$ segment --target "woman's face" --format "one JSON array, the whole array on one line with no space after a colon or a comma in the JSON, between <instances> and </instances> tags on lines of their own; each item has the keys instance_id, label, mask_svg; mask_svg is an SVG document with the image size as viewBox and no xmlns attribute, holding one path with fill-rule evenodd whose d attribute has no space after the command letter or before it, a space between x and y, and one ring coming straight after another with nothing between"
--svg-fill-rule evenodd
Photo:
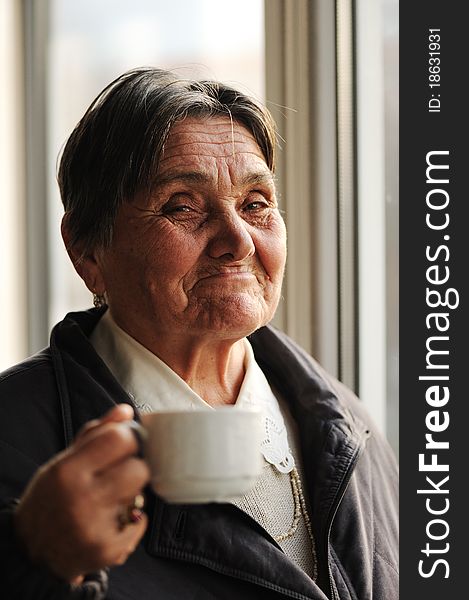
<instances>
[{"instance_id":1,"label":"woman's face","mask_svg":"<svg viewBox=\"0 0 469 600\"><path fill-rule=\"evenodd\" d=\"M150 338L179 335L186 336L210 336L228 340L243 337L270 321L278 304L286 256L286 234L283 220L278 210L273 177L255 140L247 129L222 117L203 119L187 119L175 125L168 138L157 175L157 184L151 197L141 196L123 206L117 216L112 246L97 255L98 280L105 290L109 306L117 323L138 341L151 344Z\"/></svg>"}]
</instances>

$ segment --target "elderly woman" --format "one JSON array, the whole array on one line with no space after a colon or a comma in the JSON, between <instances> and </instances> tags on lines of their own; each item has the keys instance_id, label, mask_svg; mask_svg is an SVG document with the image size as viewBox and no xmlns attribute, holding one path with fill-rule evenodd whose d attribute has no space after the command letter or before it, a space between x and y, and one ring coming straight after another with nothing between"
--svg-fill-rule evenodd
<instances>
[{"instance_id":1,"label":"elderly woman","mask_svg":"<svg viewBox=\"0 0 469 600\"><path fill-rule=\"evenodd\" d=\"M0 505L0 546L2 586L7 598L211 599L268 598L390 600L397 598L396 468L392 454L353 395L332 378L286 336L269 325L279 301L286 254L285 226L278 209L274 179L276 130L268 111L241 93L219 83L180 80L162 69L138 69L120 76L97 97L70 136L60 161L59 182L65 210L62 233L70 258L95 300L93 310L70 314L52 330L50 347L4 373L0 379ZM264 411L267 441L277 444L273 455L264 452L264 469L253 491L225 504L169 505L147 488L149 473L127 421L140 418L142 412L171 408L212 407L238 404L246 395Z\"/></svg>"}]
</instances>

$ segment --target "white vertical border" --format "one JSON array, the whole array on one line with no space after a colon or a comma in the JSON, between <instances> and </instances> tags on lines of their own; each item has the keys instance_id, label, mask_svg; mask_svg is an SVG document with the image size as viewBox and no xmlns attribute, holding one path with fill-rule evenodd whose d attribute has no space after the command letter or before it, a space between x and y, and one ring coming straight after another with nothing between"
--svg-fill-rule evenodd
<instances>
[{"instance_id":1,"label":"white vertical border","mask_svg":"<svg viewBox=\"0 0 469 600\"><path fill-rule=\"evenodd\" d=\"M27 143L26 148L26 165L27 241L28 311L29 319L29 328L28 337L29 353L34 353L47 345L49 337L48 310L49 304L49 280L47 202L47 176L46 172L47 152L46 92L48 72L47 55L49 9L49 0L23 0L24 12L24 40L26 84L25 91L26 119L25 119Z\"/></svg>"},{"instance_id":2,"label":"white vertical border","mask_svg":"<svg viewBox=\"0 0 469 600\"><path fill-rule=\"evenodd\" d=\"M310 39L311 72L310 76L312 117L310 125L312 144L311 158L313 221L313 262L311 266L313 274L313 353L327 371L338 378L339 372L339 282L338 263L337 146L337 110L336 43L336 13L335 2L328 0L315 0L310 3L311 8Z\"/></svg>"},{"instance_id":3,"label":"white vertical border","mask_svg":"<svg viewBox=\"0 0 469 600\"><path fill-rule=\"evenodd\" d=\"M359 309L359 365L360 397L383 434L386 430L386 323L385 300L385 199L384 144L384 99L381 1L373 0L356 0L356 16L357 136L358 227Z\"/></svg>"},{"instance_id":4,"label":"white vertical border","mask_svg":"<svg viewBox=\"0 0 469 600\"><path fill-rule=\"evenodd\" d=\"M2 75L2 84L0 88L0 371L23 358L27 352L27 302L25 236L25 168L24 119L24 75L22 2L15 0L0 0L0 71Z\"/></svg>"},{"instance_id":5,"label":"white vertical border","mask_svg":"<svg viewBox=\"0 0 469 600\"><path fill-rule=\"evenodd\" d=\"M339 316L339 375L342 382L354 391L358 391L357 368L358 364L357 347L358 330L357 325L358 298L357 287L357 244L356 200L355 111L354 86L354 53L353 43L354 35L353 4L352 0L336 0L336 44L337 52L336 65L337 87L337 170L338 238Z\"/></svg>"}]
</instances>

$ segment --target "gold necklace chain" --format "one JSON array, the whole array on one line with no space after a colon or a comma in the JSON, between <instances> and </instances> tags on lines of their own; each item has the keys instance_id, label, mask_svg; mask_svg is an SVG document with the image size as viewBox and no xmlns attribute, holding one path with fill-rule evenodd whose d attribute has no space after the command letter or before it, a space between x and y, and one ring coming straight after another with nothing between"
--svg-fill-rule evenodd
<instances>
[{"instance_id":1,"label":"gold necklace chain","mask_svg":"<svg viewBox=\"0 0 469 600\"><path fill-rule=\"evenodd\" d=\"M288 531L274 538L277 543L279 543L293 536L297 530L301 516L303 517L305 524L311 543L313 558L313 580L316 580L317 574L317 566L315 542L312 530L310 518L308 514L300 477L297 468L295 466L290 473L290 478L294 502L294 513L292 523Z\"/></svg>"}]
</instances>

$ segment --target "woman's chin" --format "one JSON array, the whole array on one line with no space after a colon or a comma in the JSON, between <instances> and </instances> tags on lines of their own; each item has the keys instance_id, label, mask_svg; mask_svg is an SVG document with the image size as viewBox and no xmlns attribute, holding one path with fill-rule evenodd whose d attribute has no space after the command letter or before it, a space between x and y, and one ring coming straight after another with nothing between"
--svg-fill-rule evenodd
<instances>
[{"instance_id":1,"label":"woman's chin","mask_svg":"<svg viewBox=\"0 0 469 600\"><path fill-rule=\"evenodd\" d=\"M229 337L238 338L245 337L270 321L273 315L273 311L268 309L264 302L259 302L259 299L252 300L252 297L241 297L232 298L228 301L219 302L213 301L204 306L204 310L199 312L196 327L202 332L216 334L217 337Z\"/></svg>"}]
</instances>

